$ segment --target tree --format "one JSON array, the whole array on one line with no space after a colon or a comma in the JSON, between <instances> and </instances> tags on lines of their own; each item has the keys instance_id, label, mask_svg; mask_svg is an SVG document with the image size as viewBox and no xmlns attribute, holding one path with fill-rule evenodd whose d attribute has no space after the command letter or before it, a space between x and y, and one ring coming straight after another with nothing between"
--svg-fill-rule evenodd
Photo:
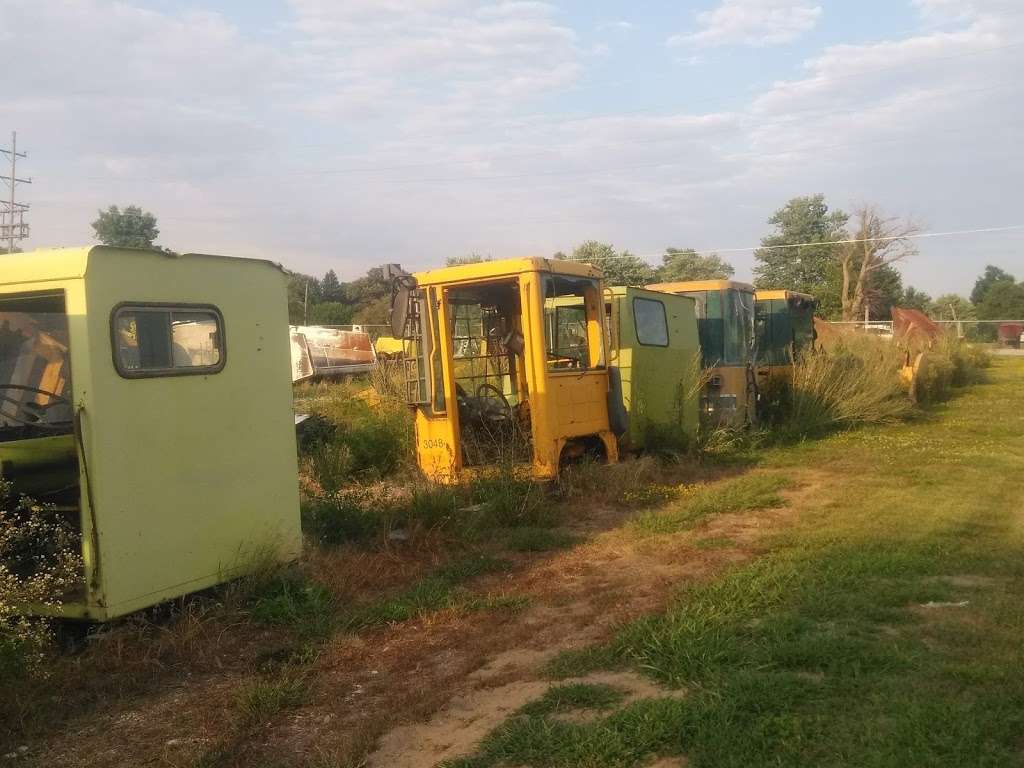
<instances>
[{"instance_id":1,"label":"tree","mask_svg":"<svg viewBox=\"0 0 1024 768\"><path fill-rule=\"evenodd\" d=\"M929 295L909 285L903 292L897 305L902 308L915 309L927 313L932 305L932 300Z\"/></svg>"},{"instance_id":2,"label":"tree","mask_svg":"<svg viewBox=\"0 0 1024 768\"><path fill-rule=\"evenodd\" d=\"M956 294L944 294L933 300L928 311L929 316L936 320L968 320L977 318L976 308L968 299Z\"/></svg>"},{"instance_id":3,"label":"tree","mask_svg":"<svg viewBox=\"0 0 1024 768\"><path fill-rule=\"evenodd\" d=\"M995 284L1008 282L1012 284L1015 283L1015 278L1000 268L993 265L987 265L983 274L977 280L971 294L970 299L973 304L980 305L984 300L987 293Z\"/></svg>"},{"instance_id":4,"label":"tree","mask_svg":"<svg viewBox=\"0 0 1024 768\"><path fill-rule=\"evenodd\" d=\"M812 294L820 297L829 282L840 246L833 243L847 238L845 227L849 216L840 210L830 211L822 193L809 196L793 198L767 221L777 229L775 233L761 239L762 248L753 251L756 263L754 270L755 286L762 288L788 289Z\"/></svg>"},{"instance_id":5,"label":"tree","mask_svg":"<svg viewBox=\"0 0 1024 768\"><path fill-rule=\"evenodd\" d=\"M333 302L337 302L341 301L343 295L341 283L333 269L329 269L320 282L320 292L323 301Z\"/></svg>"},{"instance_id":6,"label":"tree","mask_svg":"<svg viewBox=\"0 0 1024 768\"><path fill-rule=\"evenodd\" d=\"M854 242L843 245L839 250L839 261L842 281L840 293L843 319L847 321L860 319L867 301L873 276L881 270L917 252L910 237L918 230L914 224L894 217L885 217L873 205L862 205L855 212L856 230Z\"/></svg>"},{"instance_id":7,"label":"tree","mask_svg":"<svg viewBox=\"0 0 1024 768\"><path fill-rule=\"evenodd\" d=\"M306 323L307 319L313 317L309 310L321 301L320 282L317 278L299 273L293 273L289 276L288 285L288 299L289 321L291 325L301 325Z\"/></svg>"},{"instance_id":8,"label":"tree","mask_svg":"<svg viewBox=\"0 0 1024 768\"><path fill-rule=\"evenodd\" d=\"M98 211L98 217L91 225L94 230L94 237L106 246L163 250L156 246L155 242L160 233L155 216L134 205L129 205L122 211L115 205L110 205L106 211Z\"/></svg>"},{"instance_id":9,"label":"tree","mask_svg":"<svg viewBox=\"0 0 1024 768\"><path fill-rule=\"evenodd\" d=\"M347 325L353 323L353 306L334 301L325 301L317 304L310 309L310 323L314 325Z\"/></svg>"},{"instance_id":10,"label":"tree","mask_svg":"<svg viewBox=\"0 0 1024 768\"><path fill-rule=\"evenodd\" d=\"M728 279L733 276L735 271L731 264L725 261L717 254L698 254L693 248L681 249L669 247L662 258L662 265L656 269L656 281L661 282L668 282L700 280Z\"/></svg>"},{"instance_id":11,"label":"tree","mask_svg":"<svg viewBox=\"0 0 1024 768\"><path fill-rule=\"evenodd\" d=\"M655 272L649 263L625 250L618 254L612 245L591 240L583 243L573 250L572 260L592 263L603 271L605 282L610 285L642 286L654 281Z\"/></svg>"},{"instance_id":12,"label":"tree","mask_svg":"<svg viewBox=\"0 0 1024 768\"><path fill-rule=\"evenodd\" d=\"M993 284L984 292L984 297L977 307L977 312L979 319L988 320L1017 320L1024 319L1024 285L1008 280L999 280Z\"/></svg>"}]
</instances>

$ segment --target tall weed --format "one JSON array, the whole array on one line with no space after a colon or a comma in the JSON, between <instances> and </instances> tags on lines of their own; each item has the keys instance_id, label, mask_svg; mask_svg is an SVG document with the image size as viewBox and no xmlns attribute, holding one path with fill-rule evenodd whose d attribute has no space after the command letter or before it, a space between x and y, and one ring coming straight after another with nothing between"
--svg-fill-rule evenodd
<instances>
[{"instance_id":1,"label":"tall weed","mask_svg":"<svg viewBox=\"0 0 1024 768\"><path fill-rule=\"evenodd\" d=\"M892 423L906 417L913 407L898 376L905 354L891 341L869 337L850 335L827 352L803 355L794 365L789 410L775 426L782 434L799 437L819 434L832 429L868 424Z\"/></svg>"}]
</instances>

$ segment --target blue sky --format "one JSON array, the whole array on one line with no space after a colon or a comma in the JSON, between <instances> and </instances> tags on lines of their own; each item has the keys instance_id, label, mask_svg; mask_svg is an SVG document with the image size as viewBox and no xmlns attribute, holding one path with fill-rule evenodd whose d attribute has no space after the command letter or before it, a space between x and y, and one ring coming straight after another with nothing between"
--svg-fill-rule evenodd
<instances>
[{"instance_id":1,"label":"blue sky","mask_svg":"<svg viewBox=\"0 0 1024 768\"><path fill-rule=\"evenodd\" d=\"M911 218L926 232L1024 224L1018 203L1024 152L1021 141L1024 8L1007 0L719 0L633 3L446 0L284 0L216 2L76 0L30 3L0 0L0 40L21 74L0 106L0 132L15 128L28 149L34 247L89 242L95 210L110 203L142 205L159 216L163 243L175 249L269 257L298 270L354 277L384 260L421 268L470 251L503 256L553 253L594 237L655 259L665 247L736 248L756 244L768 230L766 219L791 196L820 192L844 211L871 202L890 215ZM919 240L919 254L901 266L907 282L931 293L965 292L989 261L1024 277L1024 230ZM739 276L750 276L750 253L729 252Z\"/></svg>"}]
</instances>

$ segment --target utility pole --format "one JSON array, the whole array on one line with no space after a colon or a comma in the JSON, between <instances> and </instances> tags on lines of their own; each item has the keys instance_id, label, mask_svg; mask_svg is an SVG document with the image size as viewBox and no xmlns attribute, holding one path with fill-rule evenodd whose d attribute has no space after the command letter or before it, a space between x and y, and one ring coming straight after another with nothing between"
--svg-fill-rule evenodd
<instances>
[{"instance_id":1,"label":"utility pole","mask_svg":"<svg viewBox=\"0 0 1024 768\"><path fill-rule=\"evenodd\" d=\"M10 149L0 149L0 154L6 155L10 161L10 174L0 177L9 187L9 199L3 202L4 209L0 211L0 240L7 239L7 253L14 253L14 242L29 237L29 225L24 222L24 216L30 205L16 202L16 188L18 184L32 184L31 179L17 178L17 159L22 158L27 158L27 153L17 152L17 132L12 132Z\"/></svg>"}]
</instances>

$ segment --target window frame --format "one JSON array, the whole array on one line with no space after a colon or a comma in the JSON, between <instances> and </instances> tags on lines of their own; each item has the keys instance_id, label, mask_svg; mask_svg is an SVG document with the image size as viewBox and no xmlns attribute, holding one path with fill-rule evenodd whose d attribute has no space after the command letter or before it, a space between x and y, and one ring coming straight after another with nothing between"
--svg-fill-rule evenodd
<instances>
[{"instance_id":1,"label":"window frame","mask_svg":"<svg viewBox=\"0 0 1024 768\"><path fill-rule=\"evenodd\" d=\"M217 306L211 304L191 303L132 301L118 303L111 311L109 324L112 361L115 369L121 377L129 380L138 379L218 374L223 370L227 361L227 331L223 314ZM220 339L220 358L216 365L210 366L200 366L161 368L130 370L123 367L120 360L117 333L117 321L123 312L135 309L144 311L151 310L165 310L173 316L174 311L187 312L207 312L215 317Z\"/></svg>"},{"instance_id":2,"label":"window frame","mask_svg":"<svg viewBox=\"0 0 1024 768\"><path fill-rule=\"evenodd\" d=\"M639 345L660 348L666 348L670 346L671 342L671 334L668 321L667 312L667 308L663 300L644 296L634 296L632 302L632 307L634 326L634 334ZM657 304L661 307L662 318L664 322L665 334L665 344L660 344L642 341L640 337L640 326L637 316L637 301L642 301Z\"/></svg>"}]
</instances>

